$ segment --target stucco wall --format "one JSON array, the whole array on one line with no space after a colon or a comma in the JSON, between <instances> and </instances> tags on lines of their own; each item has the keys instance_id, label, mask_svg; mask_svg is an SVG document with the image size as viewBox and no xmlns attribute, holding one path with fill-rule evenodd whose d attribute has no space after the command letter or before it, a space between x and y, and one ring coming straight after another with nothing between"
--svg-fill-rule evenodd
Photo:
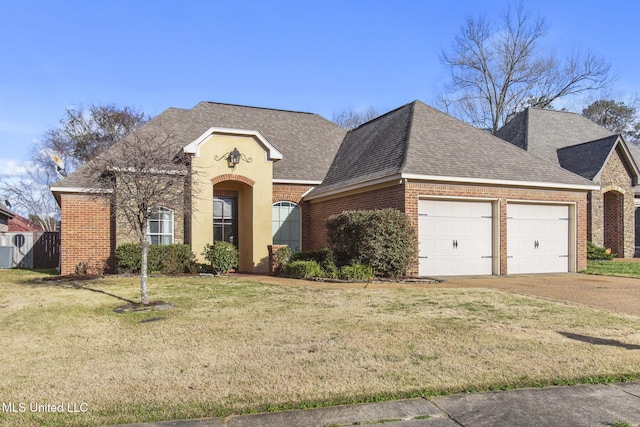
<instances>
[{"instance_id":1,"label":"stucco wall","mask_svg":"<svg viewBox=\"0 0 640 427\"><path fill-rule=\"evenodd\" d=\"M239 221L238 225L240 261L239 270L245 272L268 272L268 247L271 243L272 190L272 162L267 158L265 149L255 137L242 135L212 134L201 144L199 156L192 159L193 174L192 178L194 193L191 221L193 251L202 262L201 252L205 245L213 242L213 201L214 189L238 191L238 203ZM243 161L233 168L229 167L226 160L215 160L230 152L236 148L252 162Z\"/></svg>"}]
</instances>

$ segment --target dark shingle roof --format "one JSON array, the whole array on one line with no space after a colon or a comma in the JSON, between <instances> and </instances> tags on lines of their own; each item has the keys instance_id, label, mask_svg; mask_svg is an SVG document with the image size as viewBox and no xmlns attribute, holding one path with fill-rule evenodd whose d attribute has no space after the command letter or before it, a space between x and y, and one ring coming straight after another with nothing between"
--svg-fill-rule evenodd
<instances>
[{"instance_id":1,"label":"dark shingle roof","mask_svg":"<svg viewBox=\"0 0 640 427\"><path fill-rule=\"evenodd\" d=\"M283 154L283 159L274 163L273 175L274 179L302 180L311 180L322 181L346 132L340 127L316 114L207 102L202 102L190 110L169 108L142 127L140 133L160 125L164 128L171 130L176 153L200 136L211 127L217 127L258 131L276 148ZM83 167L51 186L55 188L83 188L90 187L91 180Z\"/></svg>"},{"instance_id":2,"label":"dark shingle roof","mask_svg":"<svg viewBox=\"0 0 640 427\"><path fill-rule=\"evenodd\" d=\"M495 135L517 146L525 149L536 156L558 165L560 163L556 151L562 148L600 139L614 134L580 114L570 112L540 109L536 108L528 108L513 118L502 128Z\"/></svg>"},{"instance_id":3,"label":"dark shingle roof","mask_svg":"<svg viewBox=\"0 0 640 427\"><path fill-rule=\"evenodd\" d=\"M489 180L497 180L582 186L592 184L584 179L487 133L458 120L419 101L415 101L363 125L348 134L323 183L309 194L316 195L351 185L364 183L374 179L392 176L399 173L446 178L450 177Z\"/></svg>"},{"instance_id":4,"label":"dark shingle roof","mask_svg":"<svg viewBox=\"0 0 640 427\"><path fill-rule=\"evenodd\" d=\"M601 139L572 146L562 148L557 151L558 159L560 166L587 179L592 180L598 175L608 158L618 139L618 135L614 135Z\"/></svg>"}]
</instances>

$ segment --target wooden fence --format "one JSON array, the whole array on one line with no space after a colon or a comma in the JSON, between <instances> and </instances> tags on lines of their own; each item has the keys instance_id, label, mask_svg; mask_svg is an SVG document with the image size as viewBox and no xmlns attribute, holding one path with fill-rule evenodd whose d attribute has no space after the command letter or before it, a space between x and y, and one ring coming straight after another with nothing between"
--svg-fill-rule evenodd
<instances>
[{"instance_id":1,"label":"wooden fence","mask_svg":"<svg viewBox=\"0 0 640 427\"><path fill-rule=\"evenodd\" d=\"M13 247L13 267L36 269L59 268L60 250L60 232L6 232L0 234L0 246L9 246Z\"/></svg>"}]
</instances>

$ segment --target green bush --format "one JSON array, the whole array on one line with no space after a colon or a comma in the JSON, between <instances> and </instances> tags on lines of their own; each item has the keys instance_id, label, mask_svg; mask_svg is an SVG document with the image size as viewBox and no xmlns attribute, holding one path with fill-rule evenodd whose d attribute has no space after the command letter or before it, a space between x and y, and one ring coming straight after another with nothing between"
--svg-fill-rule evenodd
<instances>
[{"instance_id":1,"label":"green bush","mask_svg":"<svg viewBox=\"0 0 640 427\"><path fill-rule=\"evenodd\" d=\"M288 277L300 278L323 277L325 276L320 266L316 261L312 260L308 261L303 261L300 260L296 261L292 261L283 265L281 268L281 274Z\"/></svg>"},{"instance_id":2,"label":"green bush","mask_svg":"<svg viewBox=\"0 0 640 427\"><path fill-rule=\"evenodd\" d=\"M614 254L612 254L610 249L606 249L602 247L596 245L591 242L587 242L587 260L610 260L614 258Z\"/></svg>"},{"instance_id":3,"label":"green bush","mask_svg":"<svg viewBox=\"0 0 640 427\"><path fill-rule=\"evenodd\" d=\"M323 248L319 250L295 253L291 257L291 261L315 261L319 265L323 272L322 278L323 277L337 278L338 274L338 270L333 252L330 248Z\"/></svg>"},{"instance_id":4,"label":"green bush","mask_svg":"<svg viewBox=\"0 0 640 427\"><path fill-rule=\"evenodd\" d=\"M347 211L332 216L327 219L327 236L338 266L358 264L363 264L371 266L375 272L388 277L397 277L403 275L415 258L417 251L417 241L415 230L406 214L394 209Z\"/></svg>"},{"instance_id":5,"label":"green bush","mask_svg":"<svg viewBox=\"0 0 640 427\"><path fill-rule=\"evenodd\" d=\"M115 251L116 266L118 274L132 273L136 273L140 272L141 266L141 250L139 244L133 243L124 243L117 247Z\"/></svg>"},{"instance_id":6,"label":"green bush","mask_svg":"<svg viewBox=\"0 0 640 427\"><path fill-rule=\"evenodd\" d=\"M290 261L291 258L293 254L293 252L291 248L287 246L285 246L280 248L275 251L275 259L280 265L285 264Z\"/></svg>"},{"instance_id":7,"label":"green bush","mask_svg":"<svg viewBox=\"0 0 640 427\"><path fill-rule=\"evenodd\" d=\"M233 244L222 241L213 242L213 245L206 245L202 254L205 258L210 263L213 273L217 274L226 273L230 270L238 267L238 250Z\"/></svg>"},{"instance_id":8,"label":"green bush","mask_svg":"<svg viewBox=\"0 0 640 427\"><path fill-rule=\"evenodd\" d=\"M170 245L151 245L149 249L147 263L148 271L154 273L170 274L185 273L197 273L199 269L194 256L189 245L181 244L172 244ZM115 254L117 272L121 274L126 273L139 273L141 268L141 250L139 244L133 243L126 243L116 247Z\"/></svg>"},{"instance_id":9,"label":"green bush","mask_svg":"<svg viewBox=\"0 0 640 427\"><path fill-rule=\"evenodd\" d=\"M149 253L149 257L157 271L164 274L197 273L199 269L196 259L189 245L181 244L172 244L170 245L151 245Z\"/></svg>"},{"instance_id":10,"label":"green bush","mask_svg":"<svg viewBox=\"0 0 640 427\"><path fill-rule=\"evenodd\" d=\"M341 267L339 273L339 278L344 280L363 281L368 281L374 278L373 268L370 266L362 264L355 264Z\"/></svg>"}]
</instances>

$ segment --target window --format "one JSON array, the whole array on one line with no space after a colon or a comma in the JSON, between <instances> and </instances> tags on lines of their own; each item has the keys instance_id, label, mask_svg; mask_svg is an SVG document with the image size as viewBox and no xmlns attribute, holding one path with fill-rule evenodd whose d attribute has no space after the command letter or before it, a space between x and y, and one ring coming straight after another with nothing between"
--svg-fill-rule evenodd
<instances>
[{"instance_id":1,"label":"window","mask_svg":"<svg viewBox=\"0 0 640 427\"><path fill-rule=\"evenodd\" d=\"M148 221L147 233L149 243L156 245L164 245L173 243L174 235L174 215L173 210L161 207L152 214Z\"/></svg>"},{"instance_id":2,"label":"window","mask_svg":"<svg viewBox=\"0 0 640 427\"><path fill-rule=\"evenodd\" d=\"M301 251L301 241L300 237L301 233L300 207L295 203L287 201L273 203L272 212L272 221L273 245L287 245L295 252Z\"/></svg>"},{"instance_id":3,"label":"window","mask_svg":"<svg viewBox=\"0 0 640 427\"><path fill-rule=\"evenodd\" d=\"M237 198L233 197L214 197L213 214L214 220L213 224L214 228L214 241L226 241L238 246L238 241L237 237L238 233L237 224Z\"/></svg>"}]
</instances>

